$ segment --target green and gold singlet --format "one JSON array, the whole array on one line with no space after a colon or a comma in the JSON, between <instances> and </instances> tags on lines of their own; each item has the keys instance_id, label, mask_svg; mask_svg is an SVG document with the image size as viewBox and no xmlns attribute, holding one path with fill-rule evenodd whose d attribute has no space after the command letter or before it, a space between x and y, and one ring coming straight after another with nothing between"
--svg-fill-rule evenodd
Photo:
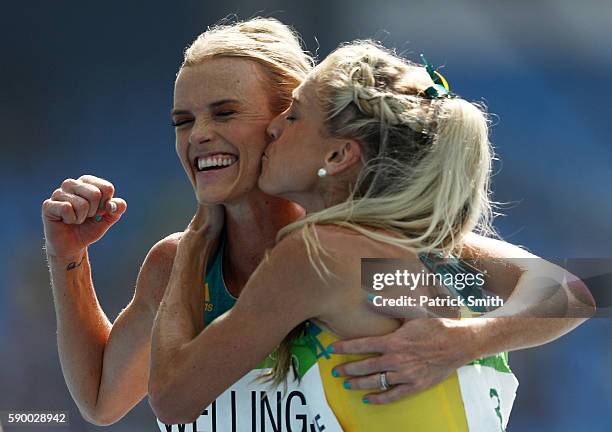
<instances>
[{"instance_id":1,"label":"green and gold singlet","mask_svg":"<svg viewBox=\"0 0 612 432\"><path fill-rule=\"evenodd\" d=\"M428 432L505 431L518 384L508 365L506 353L479 359L461 367L442 382L416 394L386 405L368 405L363 403L362 397L373 390L346 390L343 386L344 378L333 378L331 369L339 364L368 357L354 355L332 354L326 351L326 347L339 338L309 321L303 336L295 340L292 350L300 379L296 380L293 371L289 376L286 389L282 386L272 388L269 384L256 379L269 370L271 364L270 357L236 382L207 407L193 424L181 425L166 425L157 420L160 431L227 432L352 432L407 431ZM229 309L236 301L224 285L222 269L223 241L208 265L203 291L206 325ZM451 264L435 268L435 272L454 272L462 270L460 260ZM457 295L468 295L458 290L454 290Z\"/></svg>"}]
</instances>

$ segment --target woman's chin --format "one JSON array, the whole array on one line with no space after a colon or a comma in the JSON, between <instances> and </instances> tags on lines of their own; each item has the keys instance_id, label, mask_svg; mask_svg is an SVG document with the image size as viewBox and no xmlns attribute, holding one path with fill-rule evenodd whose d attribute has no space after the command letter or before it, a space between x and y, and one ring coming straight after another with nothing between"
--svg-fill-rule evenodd
<instances>
[{"instance_id":1,"label":"woman's chin","mask_svg":"<svg viewBox=\"0 0 612 432\"><path fill-rule=\"evenodd\" d=\"M279 191L278 184L274 182L264 173L258 178L258 186L260 190L264 193L268 195L275 196L279 196Z\"/></svg>"},{"instance_id":2,"label":"woman's chin","mask_svg":"<svg viewBox=\"0 0 612 432\"><path fill-rule=\"evenodd\" d=\"M220 191L202 190L198 190L195 195L198 203L202 205L216 205L225 203L228 199L227 193L221 193Z\"/></svg>"}]
</instances>

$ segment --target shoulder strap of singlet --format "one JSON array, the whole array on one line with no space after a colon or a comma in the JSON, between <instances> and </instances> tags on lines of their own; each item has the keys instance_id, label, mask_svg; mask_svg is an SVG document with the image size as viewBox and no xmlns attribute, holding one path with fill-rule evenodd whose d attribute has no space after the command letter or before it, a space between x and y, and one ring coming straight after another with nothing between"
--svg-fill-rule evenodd
<instances>
[{"instance_id":1,"label":"shoulder strap of singlet","mask_svg":"<svg viewBox=\"0 0 612 432\"><path fill-rule=\"evenodd\" d=\"M222 269L223 256L226 240L225 230L222 231L218 247L208 262L204 284L204 323L208 324L231 308L235 303L236 300L227 290L223 277L223 267Z\"/></svg>"}]
</instances>

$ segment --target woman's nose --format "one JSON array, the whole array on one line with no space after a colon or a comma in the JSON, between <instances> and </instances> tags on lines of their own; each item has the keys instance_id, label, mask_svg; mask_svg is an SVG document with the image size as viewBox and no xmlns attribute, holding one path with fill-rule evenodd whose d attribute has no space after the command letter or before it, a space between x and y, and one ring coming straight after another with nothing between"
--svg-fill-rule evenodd
<instances>
[{"instance_id":1,"label":"woman's nose","mask_svg":"<svg viewBox=\"0 0 612 432\"><path fill-rule=\"evenodd\" d=\"M206 121L202 120L195 120L189 137L189 141L192 145L205 143L211 141L212 137L212 131L210 123Z\"/></svg>"},{"instance_id":2,"label":"woman's nose","mask_svg":"<svg viewBox=\"0 0 612 432\"><path fill-rule=\"evenodd\" d=\"M282 120L283 118L281 113L280 115L276 116L270 123L267 129L267 133L269 137L273 140L277 140L280 137L282 133Z\"/></svg>"}]
</instances>

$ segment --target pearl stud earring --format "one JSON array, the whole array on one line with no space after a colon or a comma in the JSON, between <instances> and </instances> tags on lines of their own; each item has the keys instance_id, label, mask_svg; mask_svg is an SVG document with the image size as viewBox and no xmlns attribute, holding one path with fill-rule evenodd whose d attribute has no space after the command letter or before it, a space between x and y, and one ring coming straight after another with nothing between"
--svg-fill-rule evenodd
<instances>
[{"instance_id":1,"label":"pearl stud earring","mask_svg":"<svg viewBox=\"0 0 612 432\"><path fill-rule=\"evenodd\" d=\"M326 172L325 168L320 168L317 173L318 176L322 178L326 176L327 174L327 170Z\"/></svg>"}]
</instances>

